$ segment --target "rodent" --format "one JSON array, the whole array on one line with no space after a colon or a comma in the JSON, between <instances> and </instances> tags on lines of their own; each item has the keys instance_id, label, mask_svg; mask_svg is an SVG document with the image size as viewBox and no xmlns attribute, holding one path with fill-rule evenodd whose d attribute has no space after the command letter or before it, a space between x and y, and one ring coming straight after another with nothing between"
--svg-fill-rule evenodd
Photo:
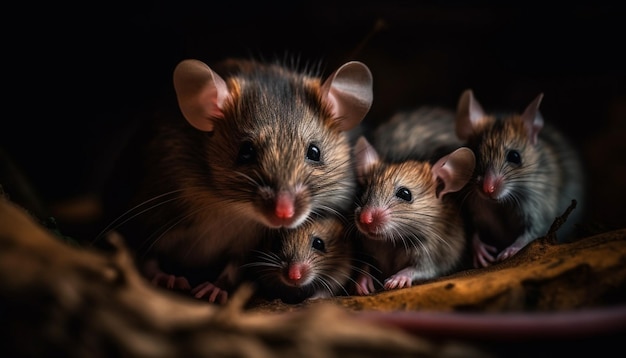
<instances>
[{"instance_id":1,"label":"rodent","mask_svg":"<svg viewBox=\"0 0 626 358\"><path fill-rule=\"evenodd\" d=\"M136 253L147 277L156 284L173 289L188 290L197 298L205 298L212 302L224 302L236 277L241 260L258 242L263 228L295 228L317 215L340 212L351 208L356 187L347 132L358 126L369 110L373 100L372 75L366 64L356 61L346 62L324 80L319 72L310 68L299 70L285 61L263 62L250 59L228 59L213 68L198 60L190 59L179 62L172 74L179 112L160 112L139 128L137 137L130 141L104 195L105 209L110 219L106 230L115 229L123 235Z\"/></svg>"},{"instance_id":2,"label":"rodent","mask_svg":"<svg viewBox=\"0 0 626 358\"><path fill-rule=\"evenodd\" d=\"M331 297L351 294L352 290L355 245L352 236L348 234L346 219L338 214L309 220L296 228L266 229L261 244L243 266L245 280L253 283L257 290L258 297L270 300L279 299L286 303L299 303L305 300Z\"/></svg>"},{"instance_id":3,"label":"rodent","mask_svg":"<svg viewBox=\"0 0 626 358\"><path fill-rule=\"evenodd\" d=\"M539 109L544 94L540 94L520 113L486 113L470 89L463 92L458 101L455 131L459 138L476 153L476 165L475 174L464 195L463 207L472 228L471 240L474 251L474 266L485 267L514 255L529 243L547 233L555 218L564 213L575 199L578 205L560 231L559 241L565 241L573 235L574 225L584 207L584 174L582 159L567 138L557 129L544 121Z\"/></svg>"},{"instance_id":4,"label":"rodent","mask_svg":"<svg viewBox=\"0 0 626 358\"><path fill-rule=\"evenodd\" d=\"M354 149L357 175L361 188L354 213L354 223L361 234L364 253L373 259L373 266L364 267L370 273L358 276L356 292L363 295L378 291L375 278L382 280L386 290L408 287L417 282L438 277L461 268L467 255L467 237L458 202L454 195L468 183L473 173L475 162L474 153L465 146L439 158L433 163L427 160L404 159L397 162L381 156L363 135L357 142Z\"/></svg>"}]
</instances>

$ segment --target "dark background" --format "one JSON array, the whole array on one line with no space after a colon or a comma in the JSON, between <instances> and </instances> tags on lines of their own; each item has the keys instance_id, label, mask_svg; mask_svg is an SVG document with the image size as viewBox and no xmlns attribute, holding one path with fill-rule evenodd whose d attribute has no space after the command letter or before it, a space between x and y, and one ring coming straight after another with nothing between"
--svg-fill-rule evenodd
<instances>
[{"instance_id":1,"label":"dark background","mask_svg":"<svg viewBox=\"0 0 626 358\"><path fill-rule=\"evenodd\" d=\"M625 12L620 6L596 1L576 4L526 1L517 5L495 5L487 2L381 1L329 2L322 1L256 2L246 4L237 2L145 1L132 3L94 2L70 6L54 3L7 9L4 16L15 23L5 31L5 113L0 134L0 148L3 152L3 186L8 195L34 211L38 204L29 199L25 183L42 206L45 214L55 215L69 233L80 235L80 227L99 214L97 203L89 199L98 194L116 153L126 137L126 127L145 112L173 98L172 70L184 58L198 58L208 63L232 56L274 58L289 54L303 63L322 63L326 74L350 59L366 62L374 76L374 104L364 123L373 124L388 117L396 110L428 103L454 107L463 89L472 88L485 109L523 110L541 91L545 94L541 107L545 119L560 126L574 141L586 160L590 192L588 221L603 228L626 227L626 97Z\"/></svg>"}]
</instances>

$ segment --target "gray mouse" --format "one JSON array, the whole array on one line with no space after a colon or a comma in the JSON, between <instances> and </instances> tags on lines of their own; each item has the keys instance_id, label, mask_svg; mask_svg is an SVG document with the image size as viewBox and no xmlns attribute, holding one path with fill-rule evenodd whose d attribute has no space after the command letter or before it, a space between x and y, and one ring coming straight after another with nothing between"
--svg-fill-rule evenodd
<instances>
[{"instance_id":1,"label":"gray mouse","mask_svg":"<svg viewBox=\"0 0 626 358\"><path fill-rule=\"evenodd\" d=\"M144 273L155 284L172 289L190 291L193 296L213 302L225 302L236 278L243 257L258 245L262 230L266 228L295 228L317 215L332 214L352 208L356 187L348 131L356 128L369 110L373 99L372 76L367 66L357 61L346 62L324 80L319 70L300 70L285 62L263 62L246 59L230 59L213 67L193 58L181 62L174 68L173 81L179 113L160 112L143 125L124 153L105 194L105 208L110 219L106 230L118 230L136 253Z\"/></svg>"},{"instance_id":2,"label":"gray mouse","mask_svg":"<svg viewBox=\"0 0 626 358\"><path fill-rule=\"evenodd\" d=\"M512 256L532 241L546 234L557 216L561 216L575 199L578 205L558 233L562 242L572 237L575 223L584 209L585 179L581 157L567 138L557 129L544 121L539 109L544 94L539 94L522 112L486 113L471 90L463 91L458 103L455 130L459 138L476 153L476 168L474 177L465 194L463 205L472 229L471 239L474 250L474 266L484 267Z\"/></svg>"}]
</instances>

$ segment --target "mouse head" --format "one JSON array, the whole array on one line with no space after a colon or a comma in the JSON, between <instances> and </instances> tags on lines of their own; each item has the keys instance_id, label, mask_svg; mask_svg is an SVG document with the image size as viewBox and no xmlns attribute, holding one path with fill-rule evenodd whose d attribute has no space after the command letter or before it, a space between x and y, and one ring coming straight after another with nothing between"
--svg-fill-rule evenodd
<instances>
[{"instance_id":1,"label":"mouse head","mask_svg":"<svg viewBox=\"0 0 626 358\"><path fill-rule=\"evenodd\" d=\"M469 181L472 176L475 165L475 156L472 150L466 147L462 147L442 157L430 168L432 173L431 180L439 184L436 194L436 198L442 198L446 193L459 191ZM361 136L357 141L355 148L355 155L357 178L361 185L366 185L366 179L378 164L380 166L383 161L374 147L369 143L365 137Z\"/></svg>"},{"instance_id":2,"label":"mouse head","mask_svg":"<svg viewBox=\"0 0 626 358\"><path fill-rule=\"evenodd\" d=\"M458 138L464 141L467 140L477 133L480 133L482 128L491 121L490 116L486 113L481 105L476 99L471 89L467 89L462 94L457 104L456 131ZM523 124L529 142L534 146L537 142L538 134L543 127L544 121L539 109L543 96L542 92L526 107L520 118Z\"/></svg>"},{"instance_id":3,"label":"mouse head","mask_svg":"<svg viewBox=\"0 0 626 358\"><path fill-rule=\"evenodd\" d=\"M174 85L180 109L184 117L200 134L209 133L198 152L204 151L213 176L212 186L228 200L237 204L239 214L251 218L266 227L296 227L304 222L312 212L320 213L342 211L351 204L355 182L350 153L351 149L346 132L359 124L369 110L372 102L372 77L368 68L360 62L352 61L341 66L326 79L307 73L303 73L279 64L264 64L251 61L229 68L229 77L222 77L199 60L184 60L174 70Z\"/></svg>"}]
</instances>

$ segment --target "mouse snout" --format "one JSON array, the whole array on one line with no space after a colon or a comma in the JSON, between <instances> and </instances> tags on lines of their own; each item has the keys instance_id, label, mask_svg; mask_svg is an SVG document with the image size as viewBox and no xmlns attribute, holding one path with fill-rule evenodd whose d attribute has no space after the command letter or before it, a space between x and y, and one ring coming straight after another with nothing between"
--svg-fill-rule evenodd
<instances>
[{"instance_id":1,"label":"mouse snout","mask_svg":"<svg viewBox=\"0 0 626 358\"><path fill-rule=\"evenodd\" d=\"M309 210L309 201L306 193L295 192L288 190L282 190L275 193L268 193L262 200L262 221L266 226L274 228L284 227L293 228L301 224L307 217Z\"/></svg>"},{"instance_id":2,"label":"mouse snout","mask_svg":"<svg viewBox=\"0 0 626 358\"><path fill-rule=\"evenodd\" d=\"M372 211L368 210L363 210L360 215L359 218L360 222L364 225L369 225L373 223L374 221L373 214L372 216Z\"/></svg>"},{"instance_id":3,"label":"mouse snout","mask_svg":"<svg viewBox=\"0 0 626 358\"><path fill-rule=\"evenodd\" d=\"M288 265L286 274L284 278L287 284L293 286L299 286L306 282L307 276L308 278L309 267L307 264L298 262L292 262Z\"/></svg>"},{"instance_id":4,"label":"mouse snout","mask_svg":"<svg viewBox=\"0 0 626 358\"><path fill-rule=\"evenodd\" d=\"M295 212L295 208L294 197L289 193L284 192L280 192L277 196L275 206L275 216L280 219L286 220L290 220L294 216Z\"/></svg>"},{"instance_id":5,"label":"mouse snout","mask_svg":"<svg viewBox=\"0 0 626 358\"><path fill-rule=\"evenodd\" d=\"M363 232L367 234L375 234L381 231L389 220L388 214L384 209L380 208L363 208L358 216L358 220L357 225L359 229Z\"/></svg>"},{"instance_id":6,"label":"mouse snout","mask_svg":"<svg viewBox=\"0 0 626 358\"><path fill-rule=\"evenodd\" d=\"M487 172L482 182L482 192L487 196L493 199L498 199L502 190L503 177L490 172Z\"/></svg>"}]
</instances>

